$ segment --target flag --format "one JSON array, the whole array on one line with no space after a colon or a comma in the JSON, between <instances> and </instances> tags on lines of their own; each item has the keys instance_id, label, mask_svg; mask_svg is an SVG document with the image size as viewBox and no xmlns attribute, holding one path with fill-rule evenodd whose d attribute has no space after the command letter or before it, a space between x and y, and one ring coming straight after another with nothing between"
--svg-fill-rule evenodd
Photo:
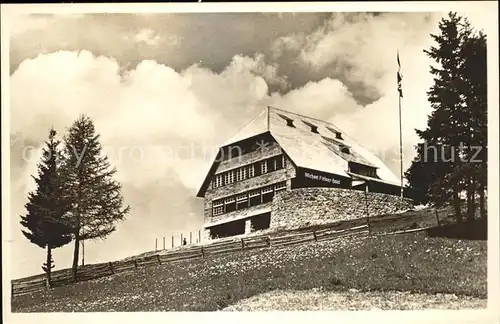
<instances>
[{"instance_id":1,"label":"flag","mask_svg":"<svg viewBox=\"0 0 500 324\"><path fill-rule=\"evenodd\" d=\"M399 52L398 50L397 55L398 70L397 73L397 84L399 95L402 99L403 98L402 87L402 83L401 66L399 56Z\"/></svg>"}]
</instances>

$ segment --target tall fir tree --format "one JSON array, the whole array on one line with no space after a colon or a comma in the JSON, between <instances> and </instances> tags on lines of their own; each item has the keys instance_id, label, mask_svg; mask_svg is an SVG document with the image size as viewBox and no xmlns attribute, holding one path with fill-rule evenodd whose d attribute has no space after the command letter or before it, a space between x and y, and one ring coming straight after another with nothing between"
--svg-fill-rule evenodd
<instances>
[{"instance_id":1,"label":"tall fir tree","mask_svg":"<svg viewBox=\"0 0 500 324\"><path fill-rule=\"evenodd\" d=\"M465 192L467 199L467 220L474 220L476 187L482 187L486 167L485 156L480 156L482 163L475 163L476 147L486 144L486 70L485 53L486 45L481 33L477 36L466 19L450 12L447 18L443 18L439 24L440 35L430 35L438 45L423 51L438 64L429 71L435 76L433 85L428 93L428 99L434 109L428 120L427 128L423 131L415 130L423 142L417 150L417 157L413 162L406 175L414 192L419 193L418 199L424 202L430 202L438 206L449 202L453 204L457 221L462 223L461 194ZM484 148L481 154L486 154Z\"/></svg>"},{"instance_id":2,"label":"tall fir tree","mask_svg":"<svg viewBox=\"0 0 500 324\"><path fill-rule=\"evenodd\" d=\"M57 149L60 142L55 139L56 131L52 128L49 132L49 137L45 147L42 153L41 161L38 165L38 177L33 177L36 183L37 187L36 191L28 193L28 201L25 206L28 213L21 217L20 223L26 229L22 231L25 237L31 242L46 250L46 261L41 268L46 274L46 285L49 289L51 285L51 271L54 267L52 255L52 250L64 246L72 241L71 229L68 225L67 214L71 206L64 189L64 183L61 176L59 167L60 161L60 151Z\"/></svg>"},{"instance_id":3,"label":"tall fir tree","mask_svg":"<svg viewBox=\"0 0 500 324\"><path fill-rule=\"evenodd\" d=\"M77 274L80 244L86 240L104 239L115 231L117 222L125 219L130 209L129 206L125 206L121 192L121 185L112 178L117 170L111 167L107 157L102 152L102 148L92 120L87 115L81 115L70 127L64 139L65 164L63 168L67 189L73 203L71 208L73 234L75 243L74 248L72 268L73 279L77 281Z\"/></svg>"},{"instance_id":4,"label":"tall fir tree","mask_svg":"<svg viewBox=\"0 0 500 324\"><path fill-rule=\"evenodd\" d=\"M467 153L468 163L468 171L470 176L468 202L468 218L473 219L476 209L475 205L476 191L479 196L479 206L481 218L486 218L485 193L487 189L487 72L486 35L480 31L478 33L472 28L467 20L465 20L464 28L465 40L461 50L461 55L466 59L462 71L464 79L464 90L467 107L467 120L470 131L470 141Z\"/></svg>"},{"instance_id":5,"label":"tall fir tree","mask_svg":"<svg viewBox=\"0 0 500 324\"><path fill-rule=\"evenodd\" d=\"M444 195L432 191L452 189L452 201L458 222L462 223L461 198L460 194L465 187L464 178L454 172L462 167L462 153L460 147L468 135L463 123L464 119L463 98L461 91L464 81L461 74L461 68L463 64L463 60L459 53L463 42L463 36L458 29L463 19L455 13L451 13L439 23L440 35L430 35L438 45L424 51L429 57L435 60L439 67L431 67L430 71L435 77L435 83L428 92L428 98L432 107L436 110L435 119L430 119L429 128L424 131L424 137L427 142L434 144L442 151L442 155L450 154L439 162L448 164L450 171L440 175L436 181L442 184L433 186L431 190L431 196L440 197Z\"/></svg>"}]
</instances>

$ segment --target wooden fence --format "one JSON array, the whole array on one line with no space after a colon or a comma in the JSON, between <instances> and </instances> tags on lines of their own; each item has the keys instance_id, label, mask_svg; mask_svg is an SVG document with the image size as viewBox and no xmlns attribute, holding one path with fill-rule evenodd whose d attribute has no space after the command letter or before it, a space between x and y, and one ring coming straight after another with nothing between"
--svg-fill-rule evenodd
<instances>
[{"instance_id":1,"label":"wooden fence","mask_svg":"<svg viewBox=\"0 0 500 324\"><path fill-rule=\"evenodd\" d=\"M79 267L77 274L77 281L85 281L104 277L119 273L126 271L130 271L140 267L145 267L178 261L209 257L214 255L232 253L238 251L242 251L272 247L279 248L308 242L333 240L352 235L361 236L368 236L368 224L339 230L329 228L325 228L317 230L303 231L292 234L286 234L279 236L271 236L267 235L244 237L237 239L231 238L199 246L187 246L174 250L163 252L159 252L155 254L139 258L119 261L88 265ZM43 274L25 278L12 280L12 289L11 294L14 296L40 291L45 289L45 278ZM65 269L52 272L52 287L63 286L74 282L72 279L71 269Z\"/></svg>"}]
</instances>

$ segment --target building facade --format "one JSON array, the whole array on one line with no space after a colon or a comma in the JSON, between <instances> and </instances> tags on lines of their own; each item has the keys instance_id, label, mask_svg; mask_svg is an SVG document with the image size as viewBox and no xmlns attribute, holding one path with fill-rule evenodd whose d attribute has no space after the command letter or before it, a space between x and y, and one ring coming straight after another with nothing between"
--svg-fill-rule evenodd
<instances>
[{"instance_id":1,"label":"building facade","mask_svg":"<svg viewBox=\"0 0 500 324\"><path fill-rule=\"evenodd\" d=\"M233 236L269 228L271 224L273 197L280 192L300 188L327 187L369 191L397 195L401 194L398 180L376 156L365 149L333 125L327 122L275 108L268 107L257 118L233 138L221 147L197 195L204 199L205 239Z\"/></svg>"}]
</instances>

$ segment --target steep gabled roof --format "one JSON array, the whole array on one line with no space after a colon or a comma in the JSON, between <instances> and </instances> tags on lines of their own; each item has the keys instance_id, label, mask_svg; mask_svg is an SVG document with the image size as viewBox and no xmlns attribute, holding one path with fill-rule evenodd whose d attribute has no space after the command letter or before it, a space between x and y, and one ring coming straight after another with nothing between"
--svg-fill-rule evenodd
<instances>
[{"instance_id":1,"label":"steep gabled roof","mask_svg":"<svg viewBox=\"0 0 500 324\"><path fill-rule=\"evenodd\" d=\"M260 134L264 133L268 131L268 115L267 110L262 110L262 112L258 115L244 127L239 131L232 137L221 146L223 147L229 145L254 136Z\"/></svg>"},{"instance_id":2,"label":"steep gabled roof","mask_svg":"<svg viewBox=\"0 0 500 324\"><path fill-rule=\"evenodd\" d=\"M363 147L337 127L328 122L276 108L268 107L245 127L222 146L224 147L242 140L268 132L276 141L296 166L339 175L352 178L352 174L348 170L348 162L354 162L377 168L377 174L382 182L398 186L400 185L398 179L378 157ZM208 185L211 177L218 164L215 160L197 196L202 196ZM341 151L338 146L348 148L348 153ZM337 133L341 133L341 138L337 138ZM293 123L289 124L291 119Z\"/></svg>"}]
</instances>

